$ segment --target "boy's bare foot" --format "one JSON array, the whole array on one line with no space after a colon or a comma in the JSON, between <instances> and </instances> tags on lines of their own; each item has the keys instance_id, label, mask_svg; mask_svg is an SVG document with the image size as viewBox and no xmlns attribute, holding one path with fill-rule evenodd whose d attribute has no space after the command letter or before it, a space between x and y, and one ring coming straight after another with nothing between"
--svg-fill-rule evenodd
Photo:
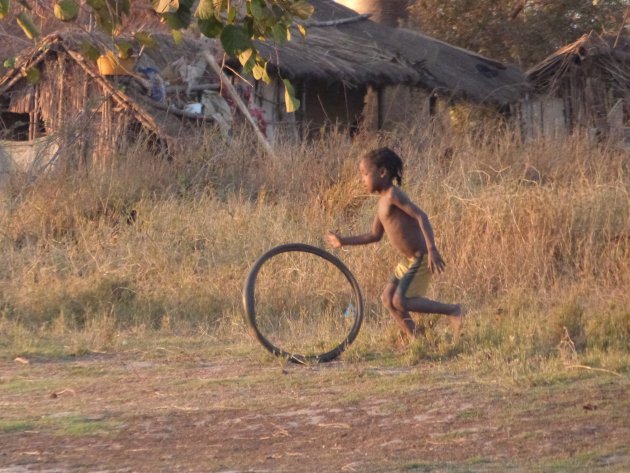
<instances>
[{"instance_id":1,"label":"boy's bare foot","mask_svg":"<svg viewBox=\"0 0 630 473\"><path fill-rule=\"evenodd\" d=\"M425 328L424 326L420 324L416 324L413 333L413 340L425 337Z\"/></svg>"},{"instance_id":2,"label":"boy's bare foot","mask_svg":"<svg viewBox=\"0 0 630 473\"><path fill-rule=\"evenodd\" d=\"M453 315L449 315L449 319L453 332L454 341L458 341L461 335L462 329L463 329L464 321L467 311L463 305L458 305L457 309Z\"/></svg>"},{"instance_id":3,"label":"boy's bare foot","mask_svg":"<svg viewBox=\"0 0 630 473\"><path fill-rule=\"evenodd\" d=\"M425 330L424 327L416 325L414 329L412 334L402 330L398 330L398 338L399 346L404 348L414 343L417 339L424 338L425 334Z\"/></svg>"}]
</instances>

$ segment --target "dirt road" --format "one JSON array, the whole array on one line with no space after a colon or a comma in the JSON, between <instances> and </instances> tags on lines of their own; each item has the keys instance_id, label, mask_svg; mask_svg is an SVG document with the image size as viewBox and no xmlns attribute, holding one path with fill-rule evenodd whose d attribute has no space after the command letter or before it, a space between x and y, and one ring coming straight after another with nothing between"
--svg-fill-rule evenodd
<instances>
[{"instance_id":1,"label":"dirt road","mask_svg":"<svg viewBox=\"0 0 630 473\"><path fill-rule=\"evenodd\" d=\"M601 373L575 373L544 386L521 385L487 376L470 375L453 363L385 367L379 360L354 362L342 361L316 366L285 365L251 353L226 350L214 360L204 354L156 348L149 353L138 351L56 359L37 358L0 361L0 473L100 471L105 472L333 472L440 471L449 472L532 471L630 471L630 399L628 378Z\"/></svg>"}]
</instances>

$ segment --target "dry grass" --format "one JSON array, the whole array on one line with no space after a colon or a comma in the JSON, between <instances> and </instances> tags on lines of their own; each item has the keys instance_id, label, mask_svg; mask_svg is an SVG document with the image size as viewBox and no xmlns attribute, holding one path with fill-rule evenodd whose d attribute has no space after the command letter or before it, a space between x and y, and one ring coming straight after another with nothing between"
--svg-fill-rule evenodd
<instances>
[{"instance_id":1,"label":"dry grass","mask_svg":"<svg viewBox=\"0 0 630 473\"><path fill-rule=\"evenodd\" d=\"M576 137L562 141L522 144L513 133L488 127L485 135L423 130L377 136L358 136L353 142L338 133L302 145L279 144L277 160L266 157L244 136L228 146L211 138L169 162L133 148L88 174L58 170L30 184L16 176L0 191L0 256L0 348L4 356L117 349L121 333L181 335L193 331L234 341L244 339L240 291L249 267L264 250L284 242L302 242L323 246L322 234L330 227L346 233L365 231L373 218L375 198L366 195L357 178L356 159L364 150L384 143L399 151L406 163L404 189L430 214L439 246L448 263L447 272L435 279L432 296L447 301L463 301L472 309L464 341L453 345L442 321L429 317L427 338L404 352L408 363L431 359L460 359L476 369L500 369L509 374L530 376L571 363L629 372L630 358L627 341L630 336L630 162L626 153ZM385 242L338 252L357 277L366 296L366 325L347 357L363 357L399 349L396 333L378 301L378 294L398 258ZM575 355L567 362L559 348L566 333L575 345Z\"/></svg>"}]
</instances>

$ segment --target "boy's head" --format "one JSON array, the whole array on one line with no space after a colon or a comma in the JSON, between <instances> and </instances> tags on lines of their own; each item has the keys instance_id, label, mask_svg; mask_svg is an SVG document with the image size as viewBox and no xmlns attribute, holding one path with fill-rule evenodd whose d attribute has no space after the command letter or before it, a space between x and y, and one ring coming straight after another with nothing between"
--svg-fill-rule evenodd
<instances>
[{"instance_id":1,"label":"boy's head","mask_svg":"<svg viewBox=\"0 0 630 473\"><path fill-rule=\"evenodd\" d=\"M402 184L403 163L401 158L394 151L387 147L383 147L367 152L362 158L361 160L371 164L378 169L385 169L392 181L397 181L398 185Z\"/></svg>"}]
</instances>

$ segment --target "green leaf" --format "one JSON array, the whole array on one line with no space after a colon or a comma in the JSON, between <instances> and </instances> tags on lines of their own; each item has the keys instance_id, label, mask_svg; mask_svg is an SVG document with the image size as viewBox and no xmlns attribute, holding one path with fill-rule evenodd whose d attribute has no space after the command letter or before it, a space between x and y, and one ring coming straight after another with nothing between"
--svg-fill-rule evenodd
<instances>
[{"instance_id":1,"label":"green leaf","mask_svg":"<svg viewBox=\"0 0 630 473\"><path fill-rule=\"evenodd\" d=\"M252 41L248 35L246 29L241 26L235 25L226 25L221 34L221 42L225 51L229 56L236 57L243 51L253 47Z\"/></svg>"},{"instance_id":2,"label":"green leaf","mask_svg":"<svg viewBox=\"0 0 630 473\"><path fill-rule=\"evenodd\" d=\"M87 0L87 4L94 10L98 10L102 9L106 7L106 4L104 0Z\"/></svg>"},{"instance_id":3,"label":"green leaf","mask_svg":"<svg viewBox=\"0 0 630 473\"><path fill-rule=\"evenodd\" d=\"M162 16L164 17L168 16L167 22L171 28L176 30L188 28L192 19L192 12L190 11L190 7L192 4L192 0L180 0L179 5L179 9L174 13L169 13Z\"/></svg>"},{"instance_id":4,"label":"green leaf","mask_svg":"<svg viewBox=\"0 0 630 473\"><path fill-rule=\"evenodd\" d=\"M179 30L187 28L189 26L191 18L190 12L180 10L180 11L173 13L167 13L162 15L166 22L169 27L174 30Z\"/></svg>"},{"instance_id":5,"label":"green leaf","mask_svg":"<svg viewBox=\"0 0 630 473\"><path fill-rule=\"evenodd\" d=\"M29 69L28 70L26 74L27 81L32 85L36 85L39 81L41 77L41 73L37 67L33 67Z\"/></svg>"},{"instance_id":6,"label":"green leaf","mask_svg":"<svg viewBox=\"0 0 630 473\"><path fill-rule=\"evenodd\" d=\"M252 17L245 17L242 22L242 26L246 31L247 34L251 39L254 35L254 29L255 31L254 25L254 21Z\"/></svg>"},{"instance_id":7,"label":"green leaf","mask_svg":"<svg viewBox=\"0 0 630 473\"><path fill-rule=\"evenodd\" d=\"M87 4L91 6L96 20L100 28L107 33L111 34L114 28L114 20L111 15L107 5L103 0L87 0Z\"/></svg>"},{"instance_id":8,"label":"green leaf","mask_svg":"<svg viewBox=\"0 0 630 473\"><path fill-rule=\"evenodd\" d=\"M16 59L15 57L11 57L6 59L5 60L3 63L3 67L10 69L15 67Z\"/></svg>"},{"instance_id":9,"label":"green leaf","mask_svg":"<svg viewBox=\"0 0 630 473\"><path fill-rule=\"evenodd\" d=\"M173 29L172 31L171 29L171 34L176 45L181 45L184 41L183 33L179 30L177 30Z\"/></svg>"},{"instance_id":10,"label":"green leaf","mask_svg":"<svg viewBox=\"0 0 630 473\"><path fill-rule=\"evenodd\" d=\"M111 6L119 19L124 15L129 15L130 11L130 0L108 0L111 2L113 1L113 5Z\"/></svg>"},{"instance_id":11,"label":"green leaf","mask_svg":"<svg viewBox=\"0 0 630 473\"><path fill-rule=\"evenodd\" d=\"M153 48L157 46L157 42L152 34L147 32L139 31L133 35L136 40L142 45L148 48Z\"/></svg>"},{"instance_id":12,"label":"green leaf","mask_svg":"<svg viewBox=\"0 0 630 473\"><path fill-rule=\"evenodd\" d=\"M271 83L271 79L267 71L267 62L265 62L263 69L262 79L264 83L269 84ZM299 106L299 101L298 103L298 108Z\"/></svg>"},{"instance_id":13,"label":"green leaf","mask_svg":"<svg viewBox=\"0 0 630 473\"><path fill-rule=\"evenodd\" d=\"M294 3L288 8L291 13L299 18L305 20L309 18L314 12L314 8L308 1L304 0L299 0Z\"/></svg>"},{"instance_id":14,"label":"green leaf","mask_svg":"<svg viewBox=\"0 0 630 473\"><path fill-rule=\"evenodd\" d=\"M79 50L80 54L85 58L89 60L96 61L101 54L98 48L91 43L86 41L81 43Z\"/></svg>"},{"instance_id":15,"label":"green leaf","mask_svg":"<svg viewBox=\"0 0 630 473\"><path fill-rule=\"evenodd\" d=\"M215 17L215 11L214 6L212 0L200 0L199 4L195 12L195 17L196 17L202 20L207 20Z\"/></svg>"},{"instance_id":16,"label":"green leaf","mask_svg":"<svg viewBox=\"0 0 630 473\"><path fill-rule=\"evenodd\" d=\"M115 18L118 19L122 18L123 15L128 15L130 10L130 5L129 0L105 0L106 6Z\"/></svg>"},{"instance_id":17,"label":"green leaf","mask_svg":"<svg viewBox=\"0 0 630 473\"><path fill-rule=\"evenodd\" d=\"M230 5L228 8L227 22L230 24L233 24L236 18L237 9Z\"/></svg>"},{"instance_id":18,"label":"green leaf","mask_svg":"<svg viewBox=\"0 0 630 473\"><path fill-rule=\"evenodd\" d=\"M293 85L286 79L282 79L285 87L285 105L287 113L292 113L299 109L300 104L300 100L295 97L295 91Z\"/></svg>"},{"instance_id":19,"label":"green leaf","mask_svg":"<svg viewBox=\"0 0 630 473\"><path fill-rule=\"evenodd\" d=\"M40 34L38 29L33 22L30 16L26 12L22 12L17 15L16 21L20 27L21 27L25 34L29 39L33 39L37 38Z\"/></svg>"},{"instance_id":20,"label":"green leaf","mask_svg":"<svg viewBox=\"0 0 630 473\"><path fill-rule=\"evenodd\" d=\"M177 12L179 10L180 4L179 0L152 0L152 4L153 8L156 12L160 14L171 13Z\"/></svg>"},{"instance_id":21,"label":"green leaf","mask_svg":"<svg viewBox=\"0 0 630 473\"><path fill-rule=\"evenodd\" d=\"M9 9L9 0L0 0L0 20L5 18L8 13Z\"/></svg>"},{"instance_id":22,"label":"green leaf","mask_svg":"<svg viewBox=\"0 0 630 473\"><path fill-rule=\"evenodd\" d=\"M122 59L127 59L133 50L133 45L128 41L123 39L119 39L115 41L115 46L118 52L118 57Z\"/></svg>"},{"instance_id":23,"label":"green leaf","mask_svg":"<svg viewBox=\"0 0 630 473\"><path fill-rule=\"evenodd\" d=\"M290 39L290 34L288 29L284 24L276 23L272 28L272 35L275 41L279 43L282 43Z\"/></svg>"},{"instance_id":24,"label":"green leaf","mask_svg":"<svg viewBox=\"0 0 630 473\"><path fill-rule=\"evenodd\" d=\"M130 11L130 4L129 0L86 0L86 3L92 7L93 12L98 24L102 30L109 34L111 34L115 32L116 27L120 25L123 19L123 16L128 15Z\"/></svg>"},{"instance_id":25,"label":"green leaf","mask_svg":"<svg viewBox=\"0 0 630 473\"><path fill-rule=\"evenodd\" d=\"M216 17L212 17L206 20L199 19L197 23L200 31L204 36L212 38L220 35L224 26Z\"/></svg>"},{"instance_id":26,"label":"green leaf","mask_svg":"<svg viewBox=\"0 0 630 473\"><path fill-rule=\"evenodd\" d=\"M256 20L260 20L266 18L266 6L262 0L252 0L249 4L250 13Z\"/></svg>"},{"instance_id":27,"label":"green leaf","mask_svg":"<svg viewBox=\"0 0 630 473\"><path fill-rule=\"evenodd\" d=\"M248 48L238 55L239 62L244 66L245 65L249 62L253 55L254 51L252 48Z\"/></svg>"},{"instance_id":28,"label":"green leaf","mask_svg":"<svg viewBox=\"0 0 630 473\"><path fill-rule=\"evenodd\" d=\"M76 19L78 15L78 6L74 0L61 0L54 4L54 13L55 17L62 21L72 21Z\"/></svg>"},{"instance_id":29,"label":"green leaf","mask_svg":"<svg viewBox=\"0 0 630 473\"><path fill-rule=\"evenodd\" d=\"M256 52L255 64L256 62L254 74L259 76L256 80L262 80L266 83L270 83L271 80L267 72L268 61L261 56Z\"/></svg>"},{"instance_id":30,"label":"green leaf","mask_svg":"<svg viewBox=\"0 0 630 473\"><path fill-rule=\"evenodd\" d=\"M262 78L262 67L257 64L252 68L251 72L255 80L261 80Z\"/></svg>"}]
</instances>

